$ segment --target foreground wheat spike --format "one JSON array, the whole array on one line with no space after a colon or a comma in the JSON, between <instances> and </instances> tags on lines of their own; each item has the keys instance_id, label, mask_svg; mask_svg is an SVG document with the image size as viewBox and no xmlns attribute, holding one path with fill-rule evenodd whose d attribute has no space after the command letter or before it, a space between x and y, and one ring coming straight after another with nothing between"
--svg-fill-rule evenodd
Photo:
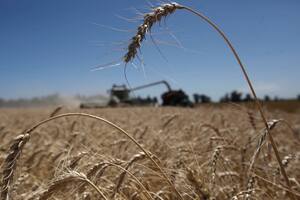
<instances>
[{"instance_id":1,"label":"foreground wheat spike","mask_svg":"<svg viewBox=\"0 0 300 200\"><path fill-rule=\"evenodd\" d=\"M141 160L145 158L146 157L144 152L141 152L137 154L132 157L127 164L124 169L128 170L131 165L132 165L139 160ZM118 193L123 182L124 182L125 176L127 172L125 171L123 171L120 175L117 182L115 189L111 197L111 198L115 198L116 193Z\"/></svg>"},{"instance_id":2,"label":"foreground wheat spike","mask_svg":"<svg viewBox=\"0 0 300 200\"><path fill-rule=\"evenodd\" d=\"M146 198L152 200L154 200L149 192L144 185L140 182L138 178L126 169L122 167L119 165L113 163L109 163L110 165L115 167L125 172L135 180L136 182L141 188L145 193L146 194L147 194Z\"/></svg>"},{"instance_id":3,"label":"foreground wheat spike","mask_svg":"<svg viewBox=\"0 0 300 200\"><path fill-rule=\"evenodd\" d=\"M290 182L283 165L282 166L281 160L277 146L270 132L271 132L269 128L267 118L258 99L255 91L251 81L245 68L237 52L228 38L222 30L213 22L209 18L203 14L193 9L186 6L180 5L176 3L170 3L166 4L162 4L162 5L152 9L152 12L145 14L143 22L138 28L136 34L132 38L130 43L128 47L128 51L123 58L123 60L126 64L132 61L137 55L138 50L141 46L141 44L145 38L146 33L149 32L154 24L161 21L165 17L173 13L179 9L183 9L188 11L194 14L199 17L207 23L216 31L217 31L224 40L232 52L240 67L242 71L244 77L254 98L256 104L261 116L266 129L267 134L275 154L278 163L286 183L290 190L292 191ZM295 195L292 192L292 198L296 199Z\"/></svg>"},{"instance_id":4,"label":"foreground wheat spike","mask_svg":"<svg viewBox=\"0 0 300 200\"><path fill-rule=\"evenodd\" d=\"M86 152L79 152L81 153L77 153L79 154L71 158L69 164L68 163L68 168L73 169L77 166L79 162L84 156L88 155L88 153Z\"/></svg>"},{"instance_id":5,"label":"foreground wheat spike","mask_svg":"<svg viewBox=\"0 0 300 200\"><path fill-rule=\"evenodd\" d=\"M245 200L250 200L252 199L252 195L255 194L254 185L255 187L255 178L252 176L251 176L248 181L247 184L247 191L248 191L245 196Z\"/></svg>"},{"instance_id":6,"label":"foreground wheat spike","mask_svg":"<svg viewBox=\"0 0 300 200\"><path fill-rule=\"evenodd\" d=\"M87 175L86 175L88 179L92 180L92 177L96 185L99 182L96 180L100 179L100 178L103 174L107 167L109 167L109 163L105 162L101 162L103 163L98 163L91 168L87 173ZM78 189L79 194L84 192L86 188L86 184L81 184L81 185ZM96 174L96 175L94 178L93 175L94 175ZM96 171L100 170L99 171L99 172Z\"/></svg>"},{"instance_id":7,"label":"foreground wheat spike","mask_svg":"<svg viewBox=\"0 0 300 200\"><path fill-rule=\"evenodd\" d=\"M252 169L256 159L258 156L263 145L265 144L266 140L265 140L267 135L267 131L265 128L264 131L261 135L259 140L258 143L256 150L250 162L250 165L248 171L250 172ZM279 121L280 120L272 120L268 122L269 131L270 130L272 130L276 126Z\"/></svg>"},{"instance_id":8,"label":"foreground wheat spike","mask_svg":"<svg viewBox=\"0 0 300 200\"><path fill-rule=\"evenodd\" d=\"M95 174L97 178L101 177L105 170L109 165L107 162L102 162L100 163L96 163L92 168L88 170L87 175L88 178L92 178ZM99 171L101 172L98 172Z\"/></svg>"},{"instance_id":9,"label":"foreground wheat spike","mask_svg":"<svg viewBox=\"0 0 300 200\"><path fill-rule=\"evenodd\" d=\"M214 150L212 157L211 164L211 191L212 192L214 193L215 185L216 171L217 167L217 163L219 159L221 152L222 148L223 147L219 146Z\"/></svg>"},{"instance_id":10,"label":"foreground wheat spike","mask_svg":"<svg viewBox=\"0 0 300 200\"><path fill-rule=\"evenodd\" d=\"M102 198L106 200L108 199L106 197L99 188L94 183L89 180L85 174L72 170L70 171L68 171L67 174L56 180L39 196L39 200L45 200L50 198L56 191L61 190L70 184L78 183L82 183L90 185L93 189L94 188L101 197Z\"/></svg>"},{"instance_id":11,"label":"foreground wheat spike","mask_svg":"<svg viewBox=\"0 0 300 200\"><path fill-rule=\"evenodd\" d=\"M2 170L3 175L1 185L1 200L9 200L9 191L11 187L11 183L13 180L14 173L17 165L17 161L20 156L22 149L23 151L24 146L28 141L30 137L30 135L26 133L20 135L15 138L11 146L10 146L8 154L2 167L3 171Z\"/></svg>"},{"instance_id":12,"label":"foreground wheat spike","mask_svg":"<svg viewBox=\"0 0 300 200\"><path fill-rule=\"evenodd\" d=\"M211 173L212 178L211 181L212 181L212 185L216 184L215 183L216 172L217 162L219 158L221 151L221 147L219 146L214 150L211 162L211 171L212 175Z\"/></svg>"},{"instance_id":13,"label":"foreground wheat spike","mask_svg":"<svg viewBox=\"0 0 300 200\"><path fill-rule=\"evenodd\" d=\"M191 183L195 190L195 192L199 198L199 199L203 199L205 200L210 199L210 195L207 190L208 189L204 188L202 183L198 181L194 174L196 173L191 169L187 168L187 172L186 176L190 183Z\"/></svg>"},{"instance_id":14,"label":"foreground wheat spike","mask_svg":"<svg viewBox=\"0 0 300 200\"><path fill-rule=\"evenodd\" d=\"M111 166L110 162L111 163L114 163L120 165L123 163L119 161L113 161L107 162L109 161L102 161L104 162L97 163L92 166L87 172L87 175L86 175L88 179L92 179L95 180L96 185L97 184L99 180L104 173L107 168ZM80 186L78 190L81 194L85 189L85 184L84 184Z\"/></svg>"}]
</instances>

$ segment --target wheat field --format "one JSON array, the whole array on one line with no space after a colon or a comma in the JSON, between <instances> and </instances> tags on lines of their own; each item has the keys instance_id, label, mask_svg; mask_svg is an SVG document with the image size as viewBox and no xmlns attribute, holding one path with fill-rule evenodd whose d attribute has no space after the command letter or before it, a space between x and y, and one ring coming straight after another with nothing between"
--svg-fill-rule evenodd
<instances>
[{"instance_id":1,"label":"wheat field","mask_svg":"<svg viewBox=\"0 0 300 200\"><path fill-rule=\"evenodd\" d=\"M280 172L276 159L265 134L264 125L255 110L250 110L244 107L234 105L220 106L213 106L207 105L192 109L184 108L137 107L131 108L112 108L84 110L69 110L64 108L56 113L51 109L2 109L0 113L0 130L1 144L0 155L2 187L1 199L127 199L268 199L300 199L300 193L300 121L299 114L290 114L280 111L266 112L269 120L269 124L278 147L282 161L292 185L292 192L288 189ZM102 117L112 122L123 129L138 142L141 146L161 168L171 183L172 188L159 169L138 146L118 130L100 121L80 116L72 116L59 118L44 124L34 130L25 143L25 130L42 120L61 113L72 112L84 112ZM18 136L23 133L23 138ZM176 189L180 196L173 190Z\"/></svg>"},{"instance_id":2,"label":"wheat field","mask_svg":"<svg viewBox=\"0 0 300 200\"><path fill-rule=\"evenodd\" d=\"M147 107L109 108L85 110L69 110L65 108L50 109L0 109L0 128L1 200L62 199L78 199L157 200L221 200L292 199L300 199L300 124L299 111L292 114L275 110L269 111L264 109L257 97L255 90L243 64L231 42L220 28L206 16L191 8L175 3L166 3L152 9L143 15L143 22L137 28L136 33L131 39L121 62L111 64L118 65L125 64L124 73L127 83L126 64L131 63L138 55L143 42L153 26L178 10L184 10L193 14L203 20L215 30L228 46L240 67L258 109L251 109L242 105L231 104L223 105L205 105L195 108ZM103 69L102 65L93 70Z\"/></svg>"}]
</instances>

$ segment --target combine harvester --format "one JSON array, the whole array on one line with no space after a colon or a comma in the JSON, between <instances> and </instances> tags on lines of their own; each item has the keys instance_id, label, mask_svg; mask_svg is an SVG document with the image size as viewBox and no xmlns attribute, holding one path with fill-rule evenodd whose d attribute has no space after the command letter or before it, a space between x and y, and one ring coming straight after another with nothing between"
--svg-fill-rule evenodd
<instances>
[{"instance_id":1,"label":"combine harvester","mask_svg":"<svg viewBox=\"0 0 300 200\"><path fill-rule=\"evenodd\" d=\"M88 108L111 107L133 106L138 105L154 105L158 103L156 98L150 99L152 98L132 98L130 94L135 91L162 84L166 86L168 92L164 92L161 96L162 102L162 106L173 106L192 107L193 103L189 99L188 95L186 95L184 91L180 90L172 90L168 82L164 80L155 82L140 86L136 87L130 89L125 86L127 85L113 85L111 89L109 90L110 98L106 106L101 105L97 105L97 103L82 103L79 108Z\"/></svg>"}]
</instances>

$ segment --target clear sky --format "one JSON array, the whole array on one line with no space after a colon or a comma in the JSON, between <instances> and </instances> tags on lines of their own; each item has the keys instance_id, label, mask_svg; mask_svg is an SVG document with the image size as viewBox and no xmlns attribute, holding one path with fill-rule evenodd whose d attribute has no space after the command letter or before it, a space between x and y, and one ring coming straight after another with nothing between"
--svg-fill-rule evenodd
<instances>
[{"instance_id":1,"label":"clear sky","mask_svg":"<svg viewBox=\"0 0 300 200\"><path fill-rule=\"evenodd\" d=\"M0 0L0 98L32 97L56 93L67 95L82 94L89 95L106 93L113 83L125 83L123 72L124 65L99 71L90 71L92 67L118 60L124 55L126 46L129 40L140 21L128 21L121 17L133 19L139 17L138 12L147 12L150 4L145 0L43 0ZM294 97L300 93L300 0L254 0L250 1L228 0L192 0L179 2L201 11L208 16L221 27L231 40L238 51L253 81L259 95L268 94L283 97ZM220 38L209 26L193 15L180 10L154 29L153 36L163 56L159 52L148 36L141 50L145 66L145 76L137 60L137 69L132 65L128 66L128 78L132 86L136 86L157 80L166 79L174 89L182 88L190 94L195 93L204 93L216 99L235 88L241 91L247 91L247 87L237 64L228 48ZM166 90L160 86L138 92L142 95L151 94L158 95ZM178 45L172 34L179 40L183 48ZM121 28L120 32L111 28ZM151 0L152 3L157 5L157 1Z\"/></svg>"}]
</instances>

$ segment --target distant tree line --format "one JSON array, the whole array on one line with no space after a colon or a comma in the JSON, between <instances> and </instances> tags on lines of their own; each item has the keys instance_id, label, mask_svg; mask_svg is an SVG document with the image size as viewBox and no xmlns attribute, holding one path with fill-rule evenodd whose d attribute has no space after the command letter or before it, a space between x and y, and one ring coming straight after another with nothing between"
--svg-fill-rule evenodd
<instances>
[{"instance_id":1,"label":"distant tree line","mask_svg":"<svg viewBox=\"0 0 300 200\"><path fill-rule=\"evenodd\" d=\"M221 97L219 101L220 103L231 102L249 102L254 100L254 99L251 94L248 93L244 95L243 94L242 92L239 92L235 90L230 93L226 93L225 95ZM200 94L196 93L194 94L193 95L194 101L196 104L199 103L208 103L212 102L211 98L208 96L204 94ZM282 99L276 96L272 99L269 95L265 95L263 99L262 100L267 102L269 101L273 101L290 100L296 100L294 99ZM298 95L296 99L299 101L300 101L300 95Z\"/></svg>"}]
</instances>

